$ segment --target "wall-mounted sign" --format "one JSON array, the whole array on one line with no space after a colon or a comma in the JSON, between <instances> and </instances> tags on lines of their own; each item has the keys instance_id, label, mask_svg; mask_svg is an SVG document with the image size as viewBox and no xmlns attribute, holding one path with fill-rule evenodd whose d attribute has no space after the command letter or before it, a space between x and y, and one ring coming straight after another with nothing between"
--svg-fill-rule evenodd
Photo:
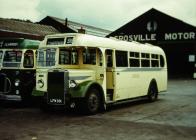
<instances>
[{"instance_id":1,"label":"wall-mounted sign","mask_svg":"<svg viewBox=\"0 0 196 140\"><path fill-rule=\"evenodd\" d=\"M196 35L195 36L196 33L194 32L183 32L185 33L181 32L177 32L179 33L165 33L165 40L191 40L195 39Z\"/></svg>"},{"instance_id":2,"label":"wall-mounted sign","mask_svg":"<svg viewBox=\"0 0 196 140\"><path fill-rule=\"evenodd\" d=\"M116 36L114 37L120 40L131 41L155 41L156 39L156 34L143 34L145 35L141 34L137 34L135 35L122 35Z\"/></svg>"},{"instance_id":3,"label":"wall-mounted sign","mask_svg":"<svg viewBox=\"0 0 196 140\"><path fill-rule=\"evenodd\" d=\"M178 32L174 33L169 33L159 34L159 37L157 33L149 34L141 34L125 35L119 35L114 37L121 40L130 41L157 41L155 40L164 41L170 41L174 40L172 41L179 40L195 40L196 38L196 33L194 32Z\"/></svg>"},{"instance_id":4,"label":"wall-mounted sign","mask_svg":"<svg viewBox=\"0 0 196 140\"><path fill-rule=\"evenodd\" d=\"M151 21L147 21L146 26L146 27L143 32L145 33L143 33L135 34L131 32L129 33L131 34L125 34L122 32L118 35L117 35L114 37L121 40L130 41L141 41L139 42L146 41L174 41L191 40L195 40L196 38L196 32L192 31L186 32L187 31L181 32L158 32L157 28L158 29L159 28L158 25L157 21L153 20L149 20Z\"/></svg>"}]
</instances>

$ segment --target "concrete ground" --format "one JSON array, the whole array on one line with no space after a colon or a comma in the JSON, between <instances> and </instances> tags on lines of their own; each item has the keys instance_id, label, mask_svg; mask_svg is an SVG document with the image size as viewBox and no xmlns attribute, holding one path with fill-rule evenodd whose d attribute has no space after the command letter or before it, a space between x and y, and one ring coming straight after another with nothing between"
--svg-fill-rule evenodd
<instances>
[{"instance_id":1,"label":"concrete ground","mask_svg":"<svg viewBox=\"0 0 196 140\"><path fill-rule=\"evenodd\" d=\"M0 139L3 140L132 140L130 139L137 140L196 140L196 80L170 80L168 84L168 91L160 94L158 101L152 103L148 103L144 101L139 101L112 107L107 111L91 116L85 116L72 111L73 112L54 112L48 113L42 112L38 107L24 107L12 105L1 105L0 110Z\"/></svg>"}]
</instances>

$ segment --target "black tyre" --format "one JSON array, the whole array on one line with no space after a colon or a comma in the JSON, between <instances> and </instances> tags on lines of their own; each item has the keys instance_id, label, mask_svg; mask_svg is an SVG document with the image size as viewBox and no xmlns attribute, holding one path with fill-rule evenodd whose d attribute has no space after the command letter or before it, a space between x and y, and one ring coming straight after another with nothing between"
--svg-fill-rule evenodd
<instances>
[{"instance_id":1,"label":"black tyre","mask_svg":"<svg viewBox=\"0 0 196 140\"><path fill-rule=\"evenodd\" d=\"M151 103L152 102L156 101L158 97L158 93L157 89L156 84L150 84L148 91L148 95L147 93L148 99Z\"/></svg>"},{"instance_id":2,"label":"black tyre","mask_svg":"<svg viewBox=\"0 0 196 140\"><path fill-rule=\"evenodd\" d=\"M95 89L90 89L87 94L84 101L83 107L83 111L88 114L96 114L99 110L100 112L101 99L100 101L99 91Z\"/></svg>"}]
</instances>

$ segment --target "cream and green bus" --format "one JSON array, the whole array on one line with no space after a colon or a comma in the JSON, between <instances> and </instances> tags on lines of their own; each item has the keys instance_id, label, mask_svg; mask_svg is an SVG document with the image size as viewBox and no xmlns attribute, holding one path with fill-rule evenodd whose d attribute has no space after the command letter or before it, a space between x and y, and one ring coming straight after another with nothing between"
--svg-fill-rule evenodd
<instances>
[{"instance_id":1,"label":"cream and green bus","mask_svg":"<svg viewBox=\"0 0 196 140\"><path fill-rule=\"evenodd\" d=\"M36 77L36 89L40 95L44 97L45 107L51 106L78 107L90 114L96 114L99 110L104 109L109 105L126 101L132 99L145 96L151 101L156 101L159 92L167 91L167 71L166 58L163 50L159 47L148 44L143 44L135 42L129 42L112 39L93 36L84 34L72 33L63 34L49 35L40 43L38 51Z\"/></svg>"}]
</instances>

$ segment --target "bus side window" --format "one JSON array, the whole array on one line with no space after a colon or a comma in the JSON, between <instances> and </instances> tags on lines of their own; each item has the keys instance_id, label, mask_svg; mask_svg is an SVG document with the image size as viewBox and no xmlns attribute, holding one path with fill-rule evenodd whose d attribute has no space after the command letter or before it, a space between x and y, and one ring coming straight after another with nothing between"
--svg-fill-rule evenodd
<instances>
[{"instance_id":1,"label":"bus side window","mask_svg":"<svg viewBox=\"0 0 196 140\"><path fill-rule=\"evenodd\" d=\"M1 50L0 52L0 60L2 57L3 52Z\"/></svg>"},{"instance_id":2,"label":"bus side window","mask_svg":"<svg viewBox=\"0 0 196 140\"><path fill-rule=\"evenodd\" d=\"M130 67L140 67L140 56L139 52L130 52L129 55L130 58L129 59Z\"/></svg>"},{"instance_id":3,"label":"bus side window","mask_svg":"<svg viewBox=\"0 0 196 140\"><path fill-rule=\"evenodd\" d=\"M161 54L160 57L160 66L163 67L165 66L165 63L164 58Z\"/></svg>"},{"instance_id":4,"label":"bus side window","mask_svg":"<svg viewBox=\"0 0 196 140\"><path fill-rule=\"evenodd\" d=\"M24 54L24 59L23 66L26 68L33 68L34 66L34 52L31 50L27 50Z\"/></svg>"},{"instance_id":5,"label":"bus side window","mask_svg":"<svg viewBox=\"0 0 196 140\"><path fill-rule=\"evenodd\" d=\"M78 55L77 51L72 51L71 54L71 64L75 65L78 64Z\"/></svg>"},{"instance_id":6,"label":"bus side window","mask_svg":"<svg viewBox=\"0 0 196 140\"><path fill-rule=\"evenodd\" d=\"M87 64L96 65L96 49L88 49L88 48L84 50L83 53L83 64Z\"/></svg>"},{"instance_id":7,"label":"bus side window","mask_svg":"<svg viewBox=\"0 0 196 140\"><path fill-rule=\"evenodd\" d=\"M103 64L103 55L101 51L101 50L98 49L98 60L99 66L102 66Z\"/></svg>"},{"instance_id":8,"label":"bus side window","mask_svg":"<svg viewBox=\"0 0 196 140\"><path fill-rule=\"evenodd\" d=\"M116 66L119 67L128 67L128 56L126 51L116 51Z\"/></svg>"},{"instance_id":9,"label":"bus side window","mask_svg":"<svg viewBox=\"0 0 196 140\"><path fill-rule=\"evenodd\" d=\"M113 67L113 61L112 50L106 50L106 61L107 67Z\"/></svg>"},{"instance_id":10,"label":"bus side window","mask_svg":"<svg viewBox=\"0 0 196 140\"><path fill-rule=\"evenodd\" d=\"M0 51L0 63L2 58L3 54L3 51Z\"/></svg>"},{"instance_id":11,"label":"bus side window","mask_svg":"<svg viewBox=\"0 0 196 140\"><path fill-rule=\"evenodd\" d=\"M70 50L62 49L60 49L59 56L59 64L65 65L66 64L71 64L71 62L69 61L71 61L70 57L71 59L70 54Z\"/></svg>"},{"instance_id":12,"label":"bus side window","mask_svg":"<svg viewBox=\"0 0 196 140\"><path fill-rule=\"evenodd\" d=\"M151 66L154 67L159 67L159 56L156 54L151 54Z\"/></svg>"},{"instance_id":13,"label":"bus side window","mask_svg":"<svg viewBox=\"0 0 196 140\"><path fill-rule=\"evenodd\" d=\"M141 53L141 66L144 67L150 67L150 54L146 53Z\"/></svg>"}]
</instances>

